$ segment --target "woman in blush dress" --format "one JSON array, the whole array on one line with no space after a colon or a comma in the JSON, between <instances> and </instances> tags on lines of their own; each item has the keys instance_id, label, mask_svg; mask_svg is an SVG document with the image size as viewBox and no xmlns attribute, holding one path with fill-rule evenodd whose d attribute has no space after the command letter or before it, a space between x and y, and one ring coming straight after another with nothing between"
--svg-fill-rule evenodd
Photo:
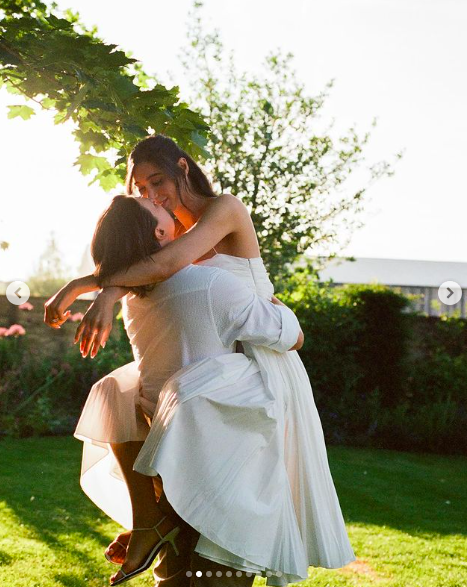
<instances>
[{"instance_id":1,"label":"woman in blush dress","mask_svg":"<svg viewBox=\"0 0 467 587\"><path fill-rule=\"evenodd\" d=\"M261 259L255 230L247 209L240 200L228 194L218 196L214 193L208 180L196 163L169 138L158 135L140 141L129 157L126 193L144 196L174 214L182 228L177 234L177 238L147 260L141 261L99 283L93 275L72 281L47 302L45 320L52 327L59 327L67 318L67 309L79 294L104 288L90 308L77 331L77 340L82 336L81 347L83 355L95 355L108 336L112 325L113 303L128 292L128 287L141 286L165 280L191 263L196 262L225 269L237 275L260 295L268 299L273 298L273 288ZM312 567L340 568L356 559L351 547L329 467L323 432L308 376L296 351L280 354L269 349L244 343L244 353L257 361L266 386L279 409L277 415L281 432L287 472L287 492L291 506L284 524L297 525L301 539L296 556ZM195 550L207 558L240 569L259 569L254 557L247 561L236 553L228 551L201 535ZM286 585L287 577L268 577L267 585ZM138 385L130 378L126 383L122 374L122 386ZM128 539L127 533L117 538L124 544ZM117 548L116 556L123 556Z\"/></svg>"}]
</instances>

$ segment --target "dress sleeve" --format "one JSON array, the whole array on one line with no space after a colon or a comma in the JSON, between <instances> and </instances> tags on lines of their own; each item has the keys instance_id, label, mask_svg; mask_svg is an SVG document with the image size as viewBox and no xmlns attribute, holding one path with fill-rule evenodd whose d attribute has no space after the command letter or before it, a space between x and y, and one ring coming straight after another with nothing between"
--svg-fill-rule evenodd
<instances>
[{"instance_id":1,"label":"dress sleeve","mask_svg":"<svg viewBox=\"0 0 467 587\"><path fill-rule=\"evenodd\" d=\"M225 270L219 270L211 282L209 289L209 301L211 308L212 318L219 337L224 346L229 346L236 341L246 341L259 346L266 346L279 352L287 351L296 344L300 330L300 325L295 315L289 308L274 304L268 300L262 298L255 293L243 282L237 277Z\"/></svg>"}]
</instances>

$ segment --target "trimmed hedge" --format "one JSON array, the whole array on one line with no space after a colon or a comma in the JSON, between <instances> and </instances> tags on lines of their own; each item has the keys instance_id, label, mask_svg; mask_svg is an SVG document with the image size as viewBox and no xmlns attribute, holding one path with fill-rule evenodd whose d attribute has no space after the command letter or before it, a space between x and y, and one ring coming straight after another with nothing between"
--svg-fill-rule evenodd
<instances>
[{"instance_id":1,"label":"trimmed hedge","mask_svg":"<svg viewBox=\"0 0 467 587\"><path fill-rule=\"evenodd\" d=\"M296 312L305 334L305 343L300 353L311 380L314 396L322 421L325 436L329 443L450 454L467 454L467 438L464 432L467 428L467 322L461 318L443 317L427 317L412 311L409 298L383 285L357 285L329 286L310 280L306 273L298 273L282 286L281 299Z\"/></svg>"},{"instance_id":2,"label":"trimmed hedge","mask_svg":"<svg viewBox=\"0 0 467 587\"><path fill-rule=\"evenodd\" d=\"M335 286L318 283L305 273L297 272L282 288L281 299L296 311L305 333L305 343L300 353L311 380L327 443L449 454L467 454L467 408L467 320L450 317L428 317L412 312L409 298L383 285L355 285ZM0 430L4 435L27 436L38 434L68 434L73 431L90 388L95 381L112 370L132 360L131 350L121 320L118 320L104 351L100 351L95 359L83 360L76 346L60 354L45 345L38 346L33 336L0 338ZM63 340L72 338L75 328L66 324ZM45 330L51 337L57 333Z\"/></svg>"}]
</instances>

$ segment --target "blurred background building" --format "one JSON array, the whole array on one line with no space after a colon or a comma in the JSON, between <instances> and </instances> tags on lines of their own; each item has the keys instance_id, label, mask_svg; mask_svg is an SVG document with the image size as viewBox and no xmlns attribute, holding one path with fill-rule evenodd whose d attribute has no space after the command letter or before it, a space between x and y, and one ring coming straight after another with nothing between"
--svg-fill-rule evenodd
<instances>
[{"instance_id":1,"label":"blurred background building","mask_svg":"<svg viewBox=\"0 0 467 587\"><path fill-rule=\"evenodd\" d=\"M466 318L467 263L455 262L434 261L360 257L351 262L341 258L334 258L320 274L321 281L332 279L335 285L355 283L354 284L378 283L397 289L404 294L414 294L420 296L412 302L415 309L425 314L438 316L442 314L452 315L459 311L462 318ZM458 303L450 306L442 303L438 297L438 288L446 281L453 281L459 284L463 291L463 295Z\"/></svg>"}]
</instances>

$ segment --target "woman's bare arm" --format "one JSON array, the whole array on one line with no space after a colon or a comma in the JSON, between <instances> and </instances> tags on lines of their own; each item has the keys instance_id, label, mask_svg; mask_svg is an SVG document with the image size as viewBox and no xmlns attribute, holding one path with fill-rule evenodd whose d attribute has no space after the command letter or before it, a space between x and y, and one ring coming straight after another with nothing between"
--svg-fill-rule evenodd
<instances>
[{"instance_id":1,"label":"woman's bare arm","mask_svg":"<svg viewBox=\"0 0 467 587\"><path fill-rule=\"evenodd\" d=\"M225 195L213 201L195 225L183 235L165 246L161 250L144 260L132 266L127 270L115 274L101 282L101 287L114 286L134 286L152 284L166 279L185 267L197 260L207 253L228 235L236 231L241 220L241 209L242 203L233 196Z\"/></svg>"},{"instance_id":2,"label":"woman's bare arm","mask_svg":"<svg viewBox=\"0 0 467 587\"><path fill-rule=\"evenodd\" d=\"M196 224L187 232L147 259L135 264L126 271L120 272L105 280L99 284L95 276L91 275L74 280L65 286L45 304L44 322L55 329L67 320L66 310L80 294L98 290L102 287L117 286L125 287L150 284L162 281L201 257L208 252L226 236L236 231L249 217L245 206L236 197L226 194L213 201Z\"/></svg>"}]
</instances>

